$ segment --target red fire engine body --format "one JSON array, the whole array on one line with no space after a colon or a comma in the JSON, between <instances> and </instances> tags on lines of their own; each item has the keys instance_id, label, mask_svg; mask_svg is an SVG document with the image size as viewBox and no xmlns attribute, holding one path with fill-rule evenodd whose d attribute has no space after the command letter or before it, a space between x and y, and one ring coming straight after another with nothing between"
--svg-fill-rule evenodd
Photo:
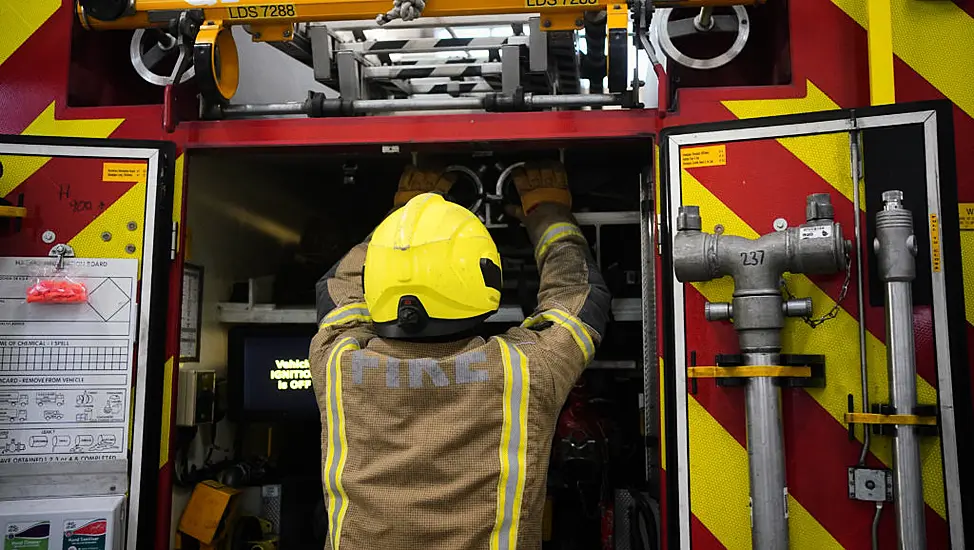
<instances>
[{"instance_id":1,"label":"red fire engine body","mask_svg":"<svg viewBox=\"0 0 974 550\"><path fill-rule=\"evenodd\" d=\"M146 413L162 427L142 441L145 449L159 458L142 462L159 469L142 488L140 506L154 511L154 548L169 548L173 475L172 443L178 362L180 301L186 233L181 230L185 214L184 155L189 151L211 148L433 144L524 140L543 142L629 138L657 139L661 130L684 125L864 107L871 105L865 3L854 0L801 0L788 3L790 75L785 84L680 89L665 110L651 109L517 113L450 114L316 119L185 121L169 134L162 129L163 105L73 106L68 86L89 86L109 104L124 91L99 86L98 60L72 57L73 44L83 39L72 0L7 1L0 3L0 135L168 141L175 144L172 221L177 226L174 261L164 266L168 297L162 394L146 402L160 410ZM18 232L0 234L3 256L47 256L51 246L40 239L40 232L54 227L60 243L70 241L79 257L132 257L125 247L134 243L139 258L144 243L124 241L124 223L143 216L146 190L130 180L104 185L102 162L52 157L27 165L8 165L0 196L27 210ZM828 160L833 141L797 138L756 141L747 147L727 146L727 164L685 169L683 193L726 217L704 221L765 234L779 215L802 220L805 195L830 192L840 223L852 227L850 169ZM844 469L856 462L861 443L850 439L842 418L847 402L819 388L783 392L790 519L793 546L803 548L869 548L873 505L848 499ZM892 1L895 102L946 100L951 101L959 203L974 206L974 18L971 1ZM691 536L695 548L740 548L749 545L746 462L746 431L742 392L735 388L718 388L712 380L701 380L688 398ZM883 361L885 335L882 308L868 308L865 320L857 317L854 280L834 322L821 325L809 339L811 351L830 355L829 384L858 385L857 346L841 336L864 322L870 341L869 355ZM734 327L703 321L703 303L719 297L722 290L709 282L686 286L687 347L706 357L736 348ZM937 444L924 443L927 547L947 549L950 531ZM929 307L916 309L918 373L929 393L937 384ZM966 295L967 333L953 335L974 342L974 231L960 231ZM660 457L663 491L677 479L665 447L674 441L666 436ZM840 275L816 280L817 291L835 299L844 278ZM881 548L893 542L893 516L886 513L879 525ZM876 466L889 463L889 445L875 444L867 462ZM969 401L971 388L954 388L955 402ZM664 546L680 537L663 521ZM120 237L107 240L101 236L106 230ZM664 502L664 515L676 514Z\"/></svg>"}]
</instances>

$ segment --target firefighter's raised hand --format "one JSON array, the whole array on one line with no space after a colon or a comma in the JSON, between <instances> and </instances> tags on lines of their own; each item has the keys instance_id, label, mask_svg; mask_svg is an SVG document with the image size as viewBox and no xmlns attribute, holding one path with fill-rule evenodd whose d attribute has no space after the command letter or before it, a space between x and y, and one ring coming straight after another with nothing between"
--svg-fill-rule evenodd
<instances>
[{"instance_id":1,"label":"firefighter's raised hand","mask_svg":"<svg viewBox=\"0 0 974 550\"><path fill-rule=\"evenodd\" d=\"M512 177L520 196L524 215L530 214L538 205L545 203L554 203L570 208L572 200L567 181L567 175L563 165L559 162L553 161L526 162L523 167L516 169L512 172Z\"/></svg>"},{"instance_id":2,"label":"firefighter's raised hand","mask_svg":"<svg viewBox=\"0 0 974 550\"><path fill-rule=\"evenodd\" d=\"M456 180L456 175L452 173L446 173L441 170L423 169L411 165L406 167L400 179L397 192L394 201L394 207L399 208L411 199L420 194L430 192L445 194L451 189Z\"/></svg>"}]
</instances>

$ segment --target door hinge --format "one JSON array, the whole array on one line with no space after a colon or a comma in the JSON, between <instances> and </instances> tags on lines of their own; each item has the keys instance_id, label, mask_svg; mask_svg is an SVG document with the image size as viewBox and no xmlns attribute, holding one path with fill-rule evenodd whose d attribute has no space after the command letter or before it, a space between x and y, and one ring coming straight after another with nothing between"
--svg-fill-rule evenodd
<instances>
[{"instance_id":1,"label":"door hinge","mask_svg":"<svg viewBox=\"0 0 974 550\"><path fill-rule=\"evenodd\" d=\"M172 222L171 235L170 260L172 261L176 260L178 237L178 222Z\"/></svg>"}]
</instances>

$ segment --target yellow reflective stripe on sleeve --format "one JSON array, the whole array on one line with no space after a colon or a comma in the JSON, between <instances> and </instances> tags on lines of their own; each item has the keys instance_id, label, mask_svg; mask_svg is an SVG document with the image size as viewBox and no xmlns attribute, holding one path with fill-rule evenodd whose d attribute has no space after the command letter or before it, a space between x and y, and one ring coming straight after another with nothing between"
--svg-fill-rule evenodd
<instances>
[{"instance_id":1,"label":"yellow reflective stripe on sleeve","mask_svg":"<svg viewBox=\"0 0 974 550\"><path fill-rule=\"evenodd\" d=\"M327 361L326 382L326 423L327 451L324 472L328 503L327 508L331 546L333 550L339 550L343 522L348 506L348 500L342 482L342 475L347 459L347 440L345 428L345 419L342 400L342 381L341 360L345 352L360 348L354 338L346 338L339 341L332 350Z\"/></svg>"},{"instance_id":2,"label":"yellow reflective stripe on sleeve","mask_svg":"<svg viewBox=\"0 0 974 550\"><path fill-rule=\"evenodd\" d=\"M333 310L326 315L320 324L320 328L324 328L337 325L358 321L370 322L371 318L366 303L353 303Z\"/></svg>"},{"instance_id":3,"label":"yellow reflective stripe on sleeve","mask_svg":"<svg viewBox=\"0 0 974 550\"><path fill-rule=\"evenodd\" d=\"M522 326L529 328L543 321L550 321L563 327L568 329L574 340L581 350L586 361L590 361L594 355L595 351L594 341L580 320L564 311L556 309L552 309L544 312L539 315L526 319Z\"/></svg>"},{"instance_id":4,"label":"yellow reflective stripe on sleeve","mask_svg":"<svg viewBox=\"0 0 974 550\"><path fill-rule=\"evenodd\" d=\"M557 223L551 225L542 236L536 247L536 258L542 258L549 249L552 244L566 237L575 236L585 238L581 231L576 225L569 223Z\"/></svg>"},{"instance_id":5,"label":"yellow reflective stripe on sleeve","mask_svg":"<svg viewBox=\"0 0 974 550\"><path fill-rule=\"evenodd\" d=\"M491 534L490 543L490 550L515 550L517 546L517 539L526 474L527 448L527 422L530 381L528 358L515 346L498 337L504 370L503 421L501 438L499 447L500 473L497 490L497 507L494 527Z\"/></svg>"}]
</instances>

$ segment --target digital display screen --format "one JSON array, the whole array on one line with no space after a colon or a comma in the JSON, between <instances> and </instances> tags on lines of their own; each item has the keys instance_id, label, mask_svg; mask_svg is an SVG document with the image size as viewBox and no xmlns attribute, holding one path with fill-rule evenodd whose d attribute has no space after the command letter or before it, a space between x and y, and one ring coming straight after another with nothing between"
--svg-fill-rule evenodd
<instances>
[{"instance_id":1,"label":"digital display screen","mask_svg":"<svg viewBox=\"0 0 974 550\"><path fill-rule=\"evenodd\" d=\"M242 408L245 415L318 417L318 408L312 387L311 374L308 358L311 336L261 336L255 335L242 338L242 389Z\"/></svg>"}]
</instances>

